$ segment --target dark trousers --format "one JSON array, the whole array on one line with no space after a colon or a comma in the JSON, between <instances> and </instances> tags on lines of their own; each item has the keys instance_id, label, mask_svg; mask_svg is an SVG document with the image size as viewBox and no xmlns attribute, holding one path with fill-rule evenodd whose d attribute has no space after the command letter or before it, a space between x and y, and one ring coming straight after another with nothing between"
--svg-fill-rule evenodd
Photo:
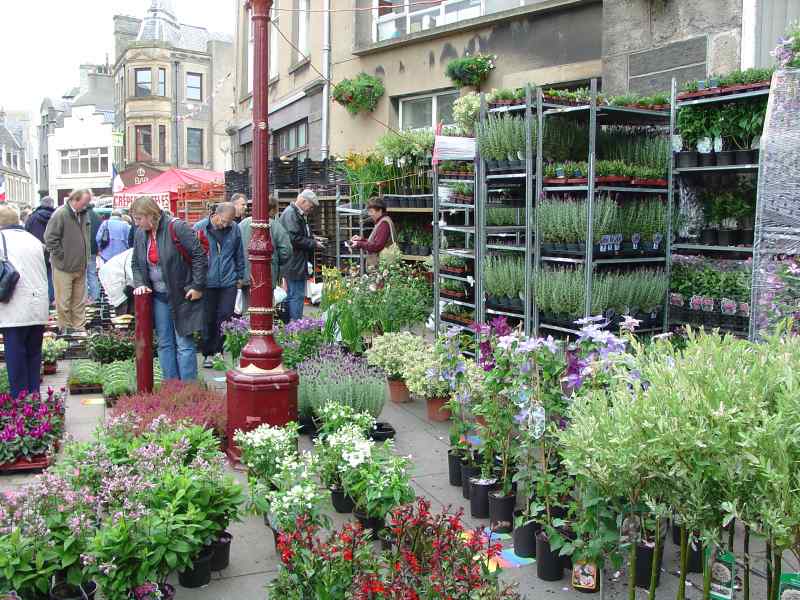
<instances>
[{"instance_id":1,"label":"dark trousers","mask_svg":"<svg viewBox=\"0 0 800 600\"><path fill-rule=\"evenodd\" d=\"M228 320L233 316L234 312L237 290L235 286L226 288L206 288L204 293L205 307L205 319L203 337L203 356L207 357L222 352L224 339L220 332L220 327L223 322Z\"/></svg>"},{"instance_id":2,"label":"dark trousers","mask_svg":"<svg viewBox=\"0 0 800 600\"><path fill-rule=\"evenodd\" d=\"M30 326L5 328L2 329L5 347L5 355L12 398L17 397L24 393L39 393L41 378L40 371L42 363L42 346L45 325L34 325Z\"/></svg>"}]
</instances>

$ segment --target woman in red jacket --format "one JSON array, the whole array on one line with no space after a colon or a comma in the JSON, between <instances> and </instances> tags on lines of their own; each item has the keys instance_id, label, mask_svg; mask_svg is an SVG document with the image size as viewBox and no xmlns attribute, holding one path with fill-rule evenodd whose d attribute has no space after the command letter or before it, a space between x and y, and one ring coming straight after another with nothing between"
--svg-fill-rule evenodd
<instances>
[{"instance_id":1,"label":"woman in red jacket","mask_svg":"<svg viewBox=\"0 0 800 600\"><path fill-rule=\"evenodd\" d=\"M369 237L365 240L360 236L356 235L351 238L351 243L354 249L362 249L367 252L366 264L369 270L378 266L380 252L385 248L395 244L395 236L393 223L387 212L386 206L384 201L378 198L373 198L368 202L367 209L368 214L375 225Z\"/></svg>"}]
</instances>

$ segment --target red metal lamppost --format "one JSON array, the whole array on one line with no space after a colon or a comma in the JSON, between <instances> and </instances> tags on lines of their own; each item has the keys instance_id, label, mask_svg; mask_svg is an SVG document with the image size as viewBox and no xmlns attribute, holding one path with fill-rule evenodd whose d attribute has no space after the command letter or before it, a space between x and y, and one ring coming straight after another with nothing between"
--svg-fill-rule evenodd
<instances>
[{"instance_id":1,"label":"red metal lamppost","mask_svg":"<svg viewBox=\"0 0 800 600\"><path fill-rule=\"evenodd\" d=\"M274 0L250 0L254 45L253 121L253 213L251 242L248 249L252 270L251 304L250 309L251 337L241 356L240 366L227 372L227 425L228 455L234 461L240 454L232 441L235 430L249 430L265 423L281 426L297 418L297 393L298 377L295 372L284 369L281 362L282 351L273 338L273 319L274 315L271 264L273 249L269 228L268 188L269 166L268 91L270 10Z\"/></svg>"}]
</instances>

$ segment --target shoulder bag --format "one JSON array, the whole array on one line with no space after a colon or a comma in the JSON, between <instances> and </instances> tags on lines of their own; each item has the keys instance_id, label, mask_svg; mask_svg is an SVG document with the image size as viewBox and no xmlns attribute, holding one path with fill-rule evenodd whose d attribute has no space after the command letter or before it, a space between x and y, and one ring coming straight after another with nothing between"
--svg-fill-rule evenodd
<instances>
[{"instance_id":1,"label":"shoulder bag","mask_svg":"<svg viewBox=\"0 0 800 600\"><path fill-rule=\"evenodd\" d=\"M0 302L5 303L10 301L17 284L20 278L19 274L15 268L8 259L8 254L5 235L0 233L3 244L3 255L0 259Z\"/></svg>"}]
</instances>

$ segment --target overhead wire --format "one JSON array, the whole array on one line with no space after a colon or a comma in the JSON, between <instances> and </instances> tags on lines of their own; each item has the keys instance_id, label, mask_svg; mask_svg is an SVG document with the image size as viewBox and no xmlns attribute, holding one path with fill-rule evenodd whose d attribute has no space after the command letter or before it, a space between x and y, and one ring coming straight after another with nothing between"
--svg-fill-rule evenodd
<instances>
[{"instance_id":1,"label":"overhead wire","mask_svg":"<svg viewBox=\"0 0 800 600\"><path fill-rule=\"evenodd\" d=\"M395 8L394 6L368 7L357 7L336 9L332 8L328 10L322 9L286 8L282 8L273 5L273 10L280 12L311 12L316 13L339 12L350 12L354 13L372 11L377 11L381 8ZM418 6L432 7L441 5L443 0L416 0L409 3L407 7L412 8ZM407 6L401 2L401 3L395 7L403 9Z\"/></svg>"}]
</instances>

